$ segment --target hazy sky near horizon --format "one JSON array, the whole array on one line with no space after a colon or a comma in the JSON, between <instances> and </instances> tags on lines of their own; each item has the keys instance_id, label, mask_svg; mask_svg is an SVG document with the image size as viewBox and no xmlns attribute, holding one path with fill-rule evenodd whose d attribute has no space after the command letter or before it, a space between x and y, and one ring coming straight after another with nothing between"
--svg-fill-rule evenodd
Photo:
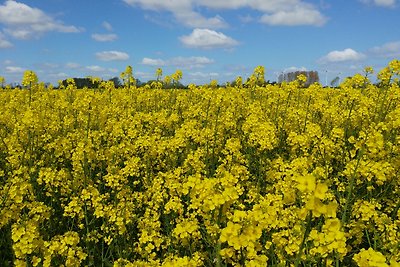
<instances>
[{"instance_id":1,"label":"hazy sky near horizon","mask_svg":"<svg viewBox=\"0 0 400 267\"><path fill-rule=\"evenodd\" d=\"M7 83L20 81L25 69L34 70L42 81L55 83L68 77L98 76L107 79L116 76L130 64L133 68L135 77L143 81L155 78L155 70L161 66L165 75L172 74L177 69L183 70L183 83L206 83L215 78L221 83L234 80L238 76L247 77L258 64L266 67L266 79L275 80L280 73L296 70L315 70L319 72L321 83L329 82L337 76L342 78L362 71L365 66L371 66L376 70L382 69L391 59L400 59L400 0L340 0L336 1L318 0L122 0L97 1L77 0L9 0L0 2L0 76L5 77Z\"/></svg>"}]
</instances>

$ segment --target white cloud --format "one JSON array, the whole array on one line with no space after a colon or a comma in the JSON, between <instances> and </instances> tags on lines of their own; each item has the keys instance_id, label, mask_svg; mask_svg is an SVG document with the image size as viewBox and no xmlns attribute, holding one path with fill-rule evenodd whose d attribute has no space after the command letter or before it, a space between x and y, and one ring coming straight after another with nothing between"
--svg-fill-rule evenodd
<instances>
[{"instance_id":1,"label":"white cloud","mask_svg":"<svg viewBox=\"0 0 400 267\"><path fill-rule=\"evenodd\" d=\"M167 11L173 14L173 15L178 22L188 27L195 28L206 28L215 29L227 27L227 25L223 18L218 15L208 18L196 11L203 7L210 11L219 10L245 9L249 8L259 12L263 13L261 22L273 25L285 25L289 26L298 25L314 25L319 26L324 24L327 20L314 5L307 3L302 0L232 0L228 1L224 0L175 0L171 1L161 0L122 0L126 3L134 7L139 7L146 10L159 11Z\"/></svg>"},{"instance_id":2,"label":"white cloud","mask_svg":"<svg viewBox=\"0 0 400 267\"><path fill-rule=\"evenodd\" d=\"M66 64L66 67L70 69L76 69L80 67L80 65L78 63L70 62Z\"/></svg>"},{"instance_id":3,"label":"white cloud","mask_svg":"<svg viewBox=\"0 0 400 267\"><path fill-rule=\"evenodd\" d=\"M220 32L218 32L208 29L201 29L195 28L190 35L182 36L178 39L187 47L204 49L219 48L230 48L235 46L239 44L236 40Z\"/></svg>"},{"instance_id":4,"label":"white cloud","mask_svg":"<svg viewBox=\"0 0 400 267\"><path fill-rule=\"evenodd\" d=\"M134 72L134 77L136 77L142 80L150 79L154 78L154 74L151 73L138 71L139 72Z\"/></svg>"},{"instance_id":5,"label":"white cloud","mask_svg":"<svg viewBox=\"0 0 400 267\"><path fill-rule=\"evenodd\" d=\"M98 60L105 61L124 61L129 59L129 55L127 53L118 51L102 51L104 52L100 52L96 53L96 57Z\"/></svg>"},{"instance_id":6,"label":"white cloud","mask_svg":"<svg viewBox=\"0 0 400 267\"><path fill-rule=\"evenodd\" d=\"M143 58L141 63L145 65L154 66L163 66L165 65L165 61L161 59L153 59L145 57L146 58Z\"/></svg>"},{"instance_id":7,"label":"white cloud","mask_svg":"<svg viewBox=\"0 0 400 267\"><path fill-rule=\"evenodd\" d=\"M195 4L201 5L201 3L194 3L197 1L185 0L176 0L172 1L158 0L122 0L126 3L132 6L138 6L145 10L160 11L168 11L172 13L179 23L181 23L186 26L194 28L198 27L217 28L223 28L227 26L226 22L218 15L210 18L207 18L197 12L193 8Z\"/></svg>"},{"instance_id":8,"label":"white cloud","mask_svg":"<svg viewBox=\"0 0 400 267\"><path fill-rule=\"evenodd\" d=\"M326 18L321 15L318 10L302 8L291 10L285 11L281 11L271 14L265 14L261 17L260 22L271 25L282 25L289 26L304 25L308 25L321 26L325 24Z\"/></svg>"},{"instance_id":9,"label":"white cloud","mask_svg":"<svg viewBox=\"0 0 400 267\"><path fill-rule=\"evenodd\" d=\"M58 72L60 73L51 73L50 72L49 77L56 79L64 79L69 77L69 75L68 74L63 72Z\"/></svg>"},{"instance_id":10,"label":"white cloud","mask_svg":"<svg viewBox=\"0 0 400 267\"><path fill-rule=\"evenodd\" d=\"M359 1L365 4L373 4L377 6L386 7L394 7L396 4L396 0L361 0Z\"/></svg>"},{"instance_id":11,"label":"white cloud","mask_svg":"<svg viewBox=\"0 0 400 267\"><path fill-rule=\"evenodd\" d=\"M361 60L365 58L365 55L350 48L348 48L341 51L336 50L330 52L325 56L320 59L321 64L322 63L340 62L351 61L357 61Z\"/></svg>"},{"instance_id":12,"label":"white cloud","mask_svg":"<svg viewBox=\"0 0 400 267\"><path fill-rule=\"evenodd\" d=\"M241 16L240 14L239 17L238 17L241 22L245 24L250 23L256 20L255 19L255 18L249 15Z\"/></svg>"},{"instance_id":13,"label":"white cloud","mask_svg":"<svg viewBox=\"0 0 400 267\"><path fill-rule=\"evenodd\" d=\"M118 37L117 35L112 33L108 34L98 34L96 33L91 35L92 39L93 39L100 42L107 42L116 40Z\"/></svg>"},{"instance_id":14,"label":"white cloud","mask_svg":"<svg viewBox=\"0 0 400 267\"><path fill-rule=\"evenodd\" d=\"M381 57L390 58L400 57L400 41L394 41L396 42L392 42L386 43L380 46L373 47L370 51L373 55Z\"/></svg>"},{"instance_id":15,"label":"white cloud","mask_svg":"<svg viewBox=\"0 0 400 267\"><path fill-rule=\"evenodd\" d=\"M120 71L118 69L114 68L108 68L108 71L112 73L117 73Z\"/></svg>"},{"instance_id":16,"label":"white cloud","mask_svg":"<svg viewBox=\"0 0 400 267\"><path fill-rule=\"evenodd\" d=\"M220 76L219 73L213 72L208 73L202 72L190 72L188 73L190 77L195 78L215 78Z\"/></svg>"},{"instance_id":17,"label":"white cloud","mask_svg":"<svg viewBox=\"0 0 400 267\"><path fill-rule=\"evenodd\" d=\"M70 33L83 31L75 26L66 25L62 22L56 20L38 8L34 8L22 3L16 1L8 0L2 5L0 5L0 22L8 26L4 30L4 32L18 39L28 39L40 36L41 34L52 31Z\"/></svg>"},{"instance_id":18,"label":"white cloud","mask_svg":"<svg viewBox=\"0 0 400 267\"><path fill-rule=\"evenodd\" d=\"M91 35L92 39L93 39L100 42L108 42L116 40L118 38L117 34L113 33L95 33ZM110 32L113 31L113 28L111 24L106 21L105 20L102 24L103 28Z\"/></svg>"},{"instance_id":19,"label":"white cloud","mask_svg":"<svg viewBox=\"0 0 400 267\"><path fill-rule=\"evenodd\" d=\"M12 43L7 40L3 33L0 32L0 49L3 48L9 48L13 46Z\"/></svg>"},{"instance_id":20,"label":"white cloud","mask_svg":"<svg viewBox=\"0 0 400 267\"><path fill-rule=\"evenodd\" d=\"M111 24L109 22L105 21L102 23L102 25L106 30L111 31L113 30L113 28Z\"/></svg>"},{"instance_id":21,"label":"white cloud","mask_svg":"<svg viewBox=\"0 0 400 267\"><path fill-rule=\"evenodd\" d=\"M93 66L87 66L86 69L94 72L102 72L106 70L102 67L95 65L91 65Z\"/></svg>"},{"instance_id":22,"label":"white cloud","mask_svg":"<svg viewBox=\"0 0 400 267\"><path fill-rule=\"evenodd\" d=\"M16 74L23 73L24 71L24 69L20 67L14 66L8 66L5 68L5 72L11 74Z\"/></svg>"},{"instance_id":23,"label":"white cloud","mask_svg":"<svg viewBox=\"0 0 400 267\"><path fill-rule=\"evenodd\" d=\"M192 11L185 11L187 12L176 13L175 15L178 20L179 21L183 23L187 26L193 28L201 27L204 28L214 28L212 29L226 28L227 26L226 22L223 19L223 18L218 15L214 17L210 18L206 18L204 17L200 14L196 12Z\"/></svg>"},{"instance_id":24,"label":"white cloud","mask_svg":"<svg viewBox=\"0 0 400 267\"><path fill-rule=\"evenodd\" d=\"M200 68L201 68L207 65L214 63L214 60L206 57L198 57L195 56L191 57L177 57L173 58L168 61L169 65L175 66L187 69Z\"/></svg>"},{"instance_id":25,"label":"white cloud","mask_svg":"<svg viewBox=\"0 0 400 267\"><path fill-rule=\"evenodd\" d=\"M219 73L215 72L205 72L198 71L194 72L189 72L187 78L190 82L198 84L206 84L215 79L219 79L221 75Z\"/></svg>"},{"instance_id":26,"label":"white cloud","mask_svg":"<svg viewBox=\"0 0 400 267\"><path fill-rule=\"evenodd\" d=\"M193 57L176 57L169 59L165 60L161 59L143 58L141 63L145 65L154 66L172 66L187 69L201 68L211 64L214 63L214 60L206 57L191 56Z\"/></svg>"},{"instance_id":27,"label":"white cloud","mask_svg":"<svg viewBox=\"0 0 400 267\"><path fill-rule=\"evenodd\" d=\"M284 73L299 71L307 71L307 68L303 67L305 66L299 67L291 66L293 67L289 67L283 70Z\"/></svg>"}]
</instances>

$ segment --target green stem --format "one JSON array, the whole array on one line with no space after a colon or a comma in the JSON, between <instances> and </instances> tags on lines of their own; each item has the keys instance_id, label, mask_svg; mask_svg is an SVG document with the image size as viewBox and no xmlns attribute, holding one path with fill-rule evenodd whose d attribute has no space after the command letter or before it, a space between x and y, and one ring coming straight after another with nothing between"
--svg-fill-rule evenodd
<instances>
[{"instance_id":1,"label":"green stem","mask_svg":"<svg viewBox=\"0 0 400 267\"><path fill-rule=\"evenodd\" d=\"M29 105L31 105L32 97L32 84L30 81L29 90Z\"/></svg>"},{"instance_id":2,"label":"green stem","mask_svg":"<svg viewBox=\"0 0 400 267\"><path fill-rule=\"evenodd\" d=\"M306 112L303 131L304 133L306 130L307 121L309 110L309 108L311 100L311 95L308 100Z\"/></svg>"},{"instance_id":3,"label":"green stem","mask_svg":"<svg viewBox=\"0 0 400 267\"><path fill-rule=\"evenodd\" d=\"M356 174L361 158L362 158L363 150L361 150L360 154L358 157L357 162L352 175L350 179L350 183L348 187L348 190L345 205L341 221L343 226L345 224L346 224L348 220L348 216L347 214L350 207L350 202L354 187L355 182L355 178Z\"/></svg>"},{"instance_id":4,"label":"green stem","mask_svg":"<svg viewBox=\"0 0 400 267\"><path fill-rule=\"evenodd\" d=\"M372 247L371 241L369 235L369 233L367 229L365 229L365 231L367 239L369 246L370 247Z\"/></svg>"},{"instance_id":5,"label":"green stem","mask_svg":"<svg viewBox=\"0 0 400 267\"><path fill-rule=\"evenodd\" d=\"M215 260L216 258L215 266L217 267L221 267L222 265L222 261L220 253L221 249L221 242L217 241L217 244L215 250Z\"/></svg>"},{"instance_id":6,"label":"green stem","mask_svg":"<svg viewBox=\"0 0 400 267\"><path fill-rule=\"evenodd\" d=\"M299 251L296 257L295 264L296 267L299 266L301 259L301 255L302 257L304 247L306 242L306 240L311 230L312 212L313 211L309 211L309 212L306 219L307 219L306 229L305 230L302 241L300 246Z\"/></svg>"}]
</instances>

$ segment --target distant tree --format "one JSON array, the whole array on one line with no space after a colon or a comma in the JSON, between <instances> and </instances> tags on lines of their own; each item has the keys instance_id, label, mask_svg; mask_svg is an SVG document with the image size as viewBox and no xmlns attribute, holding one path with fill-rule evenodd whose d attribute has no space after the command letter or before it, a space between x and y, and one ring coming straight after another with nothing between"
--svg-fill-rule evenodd
<instances>
[{"instance_id":1,"label":"distant tree","mask_svg":"<svg viewBox=\"0 0 400 267\"><path fill-rule=\"evenodd\" d=\"M306 76L307 80L306 81L305 86L308 86L316 82L319 82L319 76L317 71L295 71L293 72L283 73L279 75L278 80L279 84L280 83L284 82L282 81L291 82L295 80L296 80L299 75L303 75Z\"/></svg>"},{"instance_id":2,"label":"distant tree","mask_svg":"<svg viewBox=\"0 0 400 267\"><path fill-rule=\"evenodd\" d=\"M338 76L334 78L330 83L331 87L337 87L339 84L340 76L339 78Z\"/></svg>"},{"instance_id":3,"label":"distant tree","mask_svg":"<svg viewBox=\"0 0 400 267\"><path fill-rule=\"evenodd\" d=\"M90 89L99 88L99 86L101 82L101 80L96 78L90 77L87 77L83 78L71 78L61 81L61 84L59 84L65 88L71 83L70 79L72 79L77 89L89 88Z\"/></svg>"},{"instance_id":4,"label":"distant tree","mask_svg":"<svg viewBox=\"0 0 400 267\"><path fill-rule=\"evenodd\" d=\"M317 71L308 71L306 77L307 75L307 80L306 84L310 85L311 84L318 82L319 82L319 75Z\"/></svg>"},{"instance_id":5,"label":"distant tree","mask_svg":"<svg viewBox=\"0 0 400 267\"><path fill-rule=\"evenodd\" d=\"M117 88L122 86L122 84L119 78L118 77L114 77L108 80L111 81L114 83L114 87Z\"/></svg>"},{"instance_id":6,"label":"distant tree","mask_svg":"<svg viewBox=\"0 0 400 267\"><path fill-rule=\"evenodd\" d=\"M135 82L136 86L140 87L141 86L144 84L146 84L140 80L141 79L135 78Z\"/></svg>"}]
</instances>

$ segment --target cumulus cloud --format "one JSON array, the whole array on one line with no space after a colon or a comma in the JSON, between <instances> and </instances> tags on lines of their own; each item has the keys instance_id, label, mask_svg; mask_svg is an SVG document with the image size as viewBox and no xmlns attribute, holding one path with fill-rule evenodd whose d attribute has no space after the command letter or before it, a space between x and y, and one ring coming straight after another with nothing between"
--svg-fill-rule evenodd
<instances>
[{"instance_id":1,"label":"cumulus cloud","mask_svg":"<svg viewBox=\"0 0 400 267\"><path fill-rule=\"evenodd\" d=\"M214 63L214 60L206 57L198 57L194 56L192 57L175 57L168 61L170 65L175 66L179 66L181 67L190 69L195 68L201 68L207 65Z\"/></svg>"},{"instance_id":2,"label":"cumulus cloud","mask_svg":"<svg viewBox=\"0 0 400 267\"><path fill-rule=\"evenodd\" d=\"M104 52L100 52L96 53L96 57L98 60L105 61L124 61L129 59L129 55L127 53L118 51L102 51Z\"/></svg>"},{"instance_id":3,"label":"cumulus cloud","mask_svg":"<svg viewBox=\"0 0 400 267\"><path fill-rule=\"evenodd\" d=\"M187 79L194 83L199 84L205 83L209 83L211 80L218 79L221 77L221 74L216 72L205 72L198 71L194 72L188 72L188 74Z\"/></svg>"},{"instance_id":4,"label":"cumulus cloud","mask_svg":"<svg viewBox=\"0 0 400 267\"><path fill-rule=\"evenodd\" d=\"M93 72L102 72L106 70L103 68L103 67L95 65L90 65L92 66L87 66L86 69Z\"/></svg>"},{"instance_id":5,"label":"cumulus cloud","mask_svg":"<svg viewBox=\"0 0 400 267\"><path fill-rule=\"evenodd\" d=\"M75 69L80 68L80 65L77 63L72 62L68 62L67 64L66 62L66 67L70 69Z\"/></svg>"},{"instance_id":6,"label":"cumulus cloud","mask_svg":"<svg viewBox=\"0 0 400 267\"><path fill-rule=\"evenodd\" d=\"M118 69L114 68L108 68L108 71L112 73L117 73L120 71Z\"/></svg>"},{"instance_id":7,"label":"cumulus cloud","mask_svg":"<svg viewBox=\"0 0 400 267\"><path fill-rule=\"evenodd\" d=\"M194 10L195 1L187 0L176 0L174 1L156 0L149 1L145 0L122 0L126 3L132 6L136 7L136 6L146 10L159 11L167 11L172 13L178 22L183 24L186 26L195 28L196 27L219 28L223 28L227 26L226 22L218 15L210 18L207 18L202 15Z\"/></svg>"},{"instance_id":8,"label":"cumulus cloud","mask_svg":"<svg viewBox=\"0 0 400 267\"><path fill-rule=\"evenodd\" d=\"M190 35L181 36L179 39L186 46L192 48L208 49L215 48L230 48L235 46L239 44L236 40L220 32L217 32L213 30L207 29L201 29L195 28Z\"/></svg>"},{"instance_id":9,"label":"cumulus cloud","mask_svg":"<svg viewBox=\"0 0 400 267\"><path fill-rule=\"evenodd\" d=\"M64 79L69 77L69 75L67 73L63 72L59 72L57 73L50 73L48 76L54 79Z\"/></svg>"},{"instance_id":10,"label":"cumulus cloud","mask_svg":"<svg viewBox=\"0 0 400 267\"><path fill-rule=\"evenodd\" d=\"M105 21L102 23L102 25L106 30L111 31L113 30L113 28L111 24L109 22Z\"/></svg>"},{"instance_id":11,"label":"cumulus cloud","mask_svg":"<svg viewBox=\"0 0 400 267\"><path fill-rule=\"evenodd\" d=\"M393 58L400 57L400 41L394 41L396 42L391 42L383 44L384 45L374 47L370 50L371 54L376 56L388 58Z\"/></svg>"},{"instance_id":12,"label":"cumulus cloud","mask_svg":"<svg viewBox=\"0 0 400 267\"><path fill-rule=\"evenodd\" d=\"M0 32L0 49L3 48L9 48L13 46L12 43L7 40L3 33Z\"/></svg>"},{"instance_id":13,"label":"cumulus cloud","mask_svg":"<svg viewBox=\"0 0 400 267\"><path fill-rule=\"evenodd\" d=\"M153 66L163 66L165 65L165 61L161 59L155 59L144 57L146 58L143 58L141 63L144 65Z\"/></svg>"},{"instance_id":14,"label":"cumulus cloud","mask_svg":"<svg viewBox=\"0 0 400 267\"><path fill-rule=\"evenodd\" d=\"M176 14L177 19L182 22L189 27L194 28L201 27L217 29L220 28L224 28L228 26L221 16L218 15L214 17L210 18L206 18L204 17L200 14L196 12L192 11L186 11L188 12L184 12Z\"/></svg>"},{"instance_id":15,"label":"cumulus cloud","mask_svg":"<svg viewBox=\"0 0 400 267\"><path fill-rule=\"evenodd\" d=\"M260 22L272 25L285 25L289 26L300 25L314 25L319 26L324 24L327 20L314 5L307 3L302 0L275 0L271 1L251 0L233 0L229 1L221 0L176 0L172 1L158 0L122 0L126 3L134 7L138 7L146 10L159 11L166 11L172 13L176 20L180 23L188 27L195 28L206 28L215 29L227 27L227 24L223 18L217 14L213 17L206 17L196 11L202 7L212 11L218 10L247 9L249 8L262 13L263 15ZM385 0L376 0L380 2Z\"/></svg>"},{"instance_id":16,"label":"cumulus cloud","mask_svg":"<svg viewBox=\"0 0 400 267\"><path fill-rule=\"evenodd\" d=\"M261 17L260 22L271 25L283 25L287 26L306 25L310 25L321 26L325 24L326 18L320 14L317 10L302 8L292 10L284 11L279 11L275 13L271 14L265 14Z\"/></svg>"},{"instance_id":17,"label":"cumulus cloud","mask_svg":"<svg viewBox=\"0 0 400 267\"><path fill-rule=\"evenodd\" d=\"M92 39L93 39L100 42L107 42L116 40L118 37L117 35L112 33L108 34L98 34L96 33L91 35Z\"/></svg>"},{"instance_id":18,"label":"cumulus cloud","mask_svg":"<svg viewBox=\"0 0 400 267\"><path fill-rule=\"evenodd\" d=\"M41 10L16 1L8 0L2 5L0 5L0 23L7 25L4 32L18 39L29 39L40 36L42 34L53 31L57 32L72 33L80 32L83 30L71 25L65 25L63 22L56 20Z\"/></svg>"},{"instance_id":19,"label":"cumulus cloud","mask_svg":"<svg viewBox=\"0 0 400 267\"><path fill-rule=\"evenodd\" d=\"M293 66L291 67L286 68L282 71L285 73L299 71L307 71L307 67L306 69L303 65L302 67L297 67Z\"/></svg>"},{"instance_id":20,"label":"cumulus cloud","mask_svg":"<svg viewBox=\"0 0 400 267\"><path fill-rule=\"evenodd\" d=\"M137 71L139 72L134 72L134 76L142 80L150 79L154 78L154 74L153 73L145 72Z\"/></svg>"},{"instance_id":21,"label":"cumulus cloud","mask_svg":"<svg viewBox=\"0 0 400 267\"><path fill-rule=\"evenodd\" d=\"M396 0L361 0L359 1L365 4L371 4L382 7L394 7L396 4Z\"/></svg>"},{"instance_id":22,"label":"cumulus cloud","mask_svg":"<svg viewBox=\"0 0 400 267\"><path fill-rule=\"evenodd\" d=\"M24 71L24 69L20 67L14 66L8 66L5 68L5 72L11 74L16 74L23 73Z\"/></svg>"},{"instance_id":23,"label":"cumulus cloud","mask_svg":"<svg viewBox=\"0 0 400 267\"><path fill-rule=\"evenodd\" d=\"M220 76L219 73L213 72L206 73L204 72L190 72L188 73L190 77L197 78L215 78Z\"/></svg>"},{"instance_id":24,"label":"cumulus cloud","mask_svg":"<svg viewBox=\"0 0 400 267\"><path fill-rule=\"evenodd\" d=\"M6 65L10 65L14 62L11 60L7 59L3 61L3 64Z\"/></svg>"},{"instance_id":25,"label":"cumulus cloud","mask_svg":"<svg viewBox=\"0 0 400 267\"><path fill-rule=\"evenodd\" d=\"M320 59L320 62L323 63L342 62L351 61L357 61L361 60L365 58L365 55L350 48L349 48L339 51L337 50L329 52L329 53Z\"/></svg>"},{"instance_id":26,"label":"cumulus cloud","mask_svg":"<svg viewBox=\"0 0 400 267\"><path fill-rule=\"evenodd\" d=\"M91 35L92 39L99 42L110 42L115 40L118 38L117 34L113 33L95 33ZM105 21L102 24L103 28L104 28L109 32L113 31L113 28L111 24Z\"/></svg>"},{"instance_id":27,"label":"cumulus cloud","mask_svg":"<svg viewBox=\"0 0 400 267\"><path fill-rule=\"evenodd\" d=\"M240 14L238 17L241 22L245 24L250 23L255 21L255 18L253 16L249 15L241 16Z\"/></svg>"},{"instance_id":28,"label":"cumulus cloud","mask_svg":"<svg viewBox=\"0 0 400 267\"><path fill-rule=\"evenodd\" d=\"M142 59L142 64L150 66L158 66L156 67L165 66L172 66L181 68L186 69L201 68L211 64L214 63L214 60L206 57L193 56L191 57L176 57L165 60L161 59L156 59L148 58L146 57Z\"/></svg>"}]
</instances>

